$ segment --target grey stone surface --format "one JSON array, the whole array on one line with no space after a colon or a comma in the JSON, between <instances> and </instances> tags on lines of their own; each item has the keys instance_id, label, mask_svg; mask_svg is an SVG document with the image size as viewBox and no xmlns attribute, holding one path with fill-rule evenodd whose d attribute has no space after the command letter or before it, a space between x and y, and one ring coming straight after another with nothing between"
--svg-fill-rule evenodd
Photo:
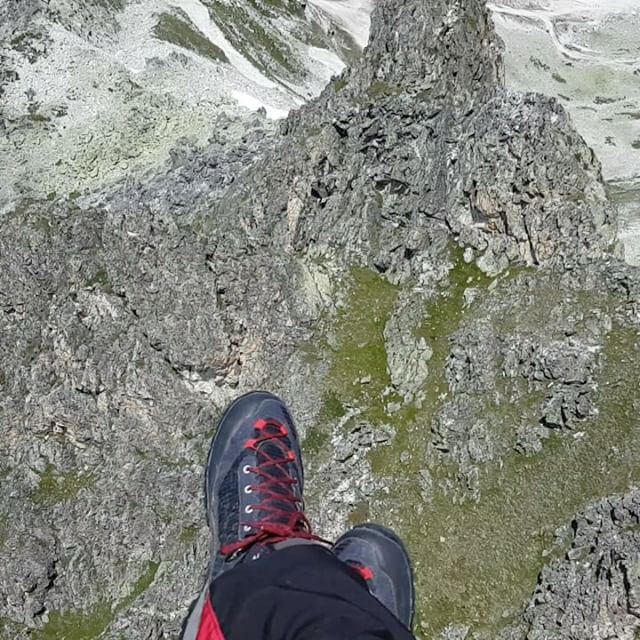
<instances>
[{"instance_id":1,"label":"grey stone surface","mask_svg":"<svg viewBox=\"0 0 640 640\"><path fill-rule=\"evenodd\" d=\"M85 638L174 638L206 568L208 547L200 500L202 467L216 418L229 398L253 387L269 387L289 402L305 437L320 425L329 438L309 453L310 512L321 535L337 536L358 509L416 522L408 539L416 556L419 585L431 578L424 560L441 552L419 544L428 534L421 514L444 507L451 521L496 499L483 485L486 477L521 454L536 463L554 441L569 468L582 439L598 438L605 387L619 412L619 430L607 423L624 468L633 469L638 410L629 392L638 376L637 333L640 316L640 275L611 256L616 213L606 199L597 161L557 102L537 95L519 95L501 88L500 46L481 1L407 2L380 0L373 17L371 46L358 64L274 130L260 118L237 127L221 116L218 134L205 151L179 147L163 171L76 199L23 202L0 219L0 516L0 632L3 638L52 638L82 627ZM636 627L637 552L635 492L594 505L589 490L567 486L573 497L559 514L534 489L573 478L545 478L542 471L529 480L526 511L579 523L566 558L550 559L524 599L504 604L504 622L465 619L457 602L436 622L433 591L420 596L424 637L483 637L483 621L504 638L576 638L633 637ZM375 270L396 287L397 298L379 336L386 364L350 381L349 391L389 385L377 415L357 394L333 413L326 410L328 381L339 366L339 319L348 307L351 264ZM483 519L473 533L487 553L504 543ZM474 250L471 283L454 256L456 246ZM437 322L443 335L420 335L424 319ZM437 576L444 594L460 576ZM390 464L395 447L402 447L401 468ZM532 559L515 554L508 560L514 568ZM501 526L510 517L495 501ZM616 503L621 514L609 517L606 505ZM567 625L555 628L550 622L566 614Z\"/></svg>"},{"instance_id":2,"label":"grey stone surface","mask_svg":"<svg viewBox=\"0 0 640 640\"><path fill-rule=\"evenodd\" d=\"M636 637L639 624L640 564L640 497L636 488L624 496L613 496L593 504L573 519L569 526L559 531L558 535L569 548L564 557L554 561L542 571L539 583L524 617L529 627L526 638L533 640L551 640L568 637L602 639L607 638L632 639Z\"/></svg>"}]
</instances>

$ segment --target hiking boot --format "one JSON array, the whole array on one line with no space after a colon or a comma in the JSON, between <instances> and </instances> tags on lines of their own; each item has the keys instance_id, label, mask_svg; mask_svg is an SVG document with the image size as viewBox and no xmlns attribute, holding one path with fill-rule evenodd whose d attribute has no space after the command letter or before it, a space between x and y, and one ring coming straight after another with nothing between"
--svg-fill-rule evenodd
<instances>
[{"instance_id":1,"label":"hiking boot","mask_svg":"<svg viewBox=\"0 0 640 640\"><path fill-rule=\"evenodd\" d=\"M303 510L303 469L300 449L295 426L288 410L282 400L267 392L257 391L243 395L230 404L221 418L210 448L205 473L205 510L211 534L212 559L209 578L214 579L227 570L246 560L255 560L272 551L274 544L292 539L316 540Z\"/></svg>"},{"instance_id":2,"label":"hiking boot","mask_svg":"<svg viewBox=\"0 0 640 640\"><path fill-rule=\"evenodd\" d=\"M408 553L402 541L394 532L380 525L368 523L356 526L338 539L333 547L333 551L337 558L352 567L365 581L370 593L398 618L410 630L413 621L415 597L412 567Z\"/></svg>"}]
</instances>

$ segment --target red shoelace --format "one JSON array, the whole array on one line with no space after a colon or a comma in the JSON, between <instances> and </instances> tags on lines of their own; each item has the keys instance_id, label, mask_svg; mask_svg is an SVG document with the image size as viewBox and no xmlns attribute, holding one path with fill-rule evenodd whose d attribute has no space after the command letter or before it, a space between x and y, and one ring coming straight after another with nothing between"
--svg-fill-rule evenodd
<instances>
[{"instance_id":1,"label":"red shoelace","mask_svg":"<svg viewBox=\"0 0 640 640\"><path fill-rule=\"evenodd\" d=\"M257 437L247 440L244 447L256 452L258 462L256 467L249 467L249 471L259 476L261 480L259 484L250 485L251 492L258 494L261 500L251 506L252 510L264 514L262 518L252 521L241 522L240 525L251 527L255 533L235 542L221 547L220 554L227 556L244 551L256 543L273 544L293 538L324 541L312 533L310 523L301 508L303 499L297 496L292 488L298 481L289 475L287 466L297 461L295 454L286 443L285 439L289 434L288 427L275 420L260 419L254 424ZM260 448L263 443L272 442L280 452L276 458ZM290 508L282 507L290 504Z\"/></svg>"}]
</instances>

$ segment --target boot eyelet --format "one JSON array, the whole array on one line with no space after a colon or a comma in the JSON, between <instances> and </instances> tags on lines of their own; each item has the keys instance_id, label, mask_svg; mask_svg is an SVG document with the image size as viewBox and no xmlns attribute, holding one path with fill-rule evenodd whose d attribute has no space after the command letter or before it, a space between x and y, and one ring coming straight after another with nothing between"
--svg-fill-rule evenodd
<instances>
[{"instance_id":1,"label":"boot eyelet","mask_svg":"<svg viewBox=\"0 0 640 640\"><path fill-rule=\"evenodd\" d=\"M250 514L253 513L253 509L251 505L247 505L244 510L246 514Z\"/></svg>"},{"instance_id":2,"label":"boot eyelet","mask_svg":"<svg viewBox=\"0 0 640 640\"><path fill-rule=\"evenodd\" d=\"M251 494L253 490L252 489L251 485L246 485L244 488L244 493L247 494Z\"/></svg>"},{"instance_id":3,"label":"boot eyelet","mask_svg":"<svg viewBox=\"0 0 640 640\"><path fill-rule=\"evenodd\" d=\"M249 532L252 530L252 527L247 525L244 525L243 528L244 532L248 533Z\"/></svg>"},{"instance_id":4,"label":"boot eyelet","mask_svg":"<svg viewBox=\"0 0 640 640\"><path fill-rule=\"evenodd\" d=\"M242 472L247 475L251 473L250 466L251 465L246 465L242 467Z\"/></svg>"}]
</instances>

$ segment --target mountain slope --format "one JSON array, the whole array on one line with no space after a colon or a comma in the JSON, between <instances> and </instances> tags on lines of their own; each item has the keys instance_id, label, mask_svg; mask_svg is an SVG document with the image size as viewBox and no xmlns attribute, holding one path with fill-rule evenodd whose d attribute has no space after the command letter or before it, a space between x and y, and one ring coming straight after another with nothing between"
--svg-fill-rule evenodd
<instances>
[{"instance_id":1,"label":"mountain slope","mask_svg":"<svg viewBox=\"0 0 640 640\"><path fill-rule=\"evenodd\" d=\"M161 166L183 139L202 147L217 130L216 119L224 114L238 116L263 108L269 118L283 118L289 110L320 92L332 75L341 71L345 60L355 61L361 53L362 28L366 28L367 14L363 11L354 37L340 15L336 18L322 6L310 5L306 12L297 0L240 2L236 1L165 0L83 2L60 0L48 3L35 0L5 3L0 28L0 52L4 74L0 81L3 104L0 115L4 135L0 141L3 181L0 191L0 212L22 197L39 197L85 192ZM30 177L34 171L40 177L35 182Z\"/></svg>"},{"instance_id":2,"label":"mountain slope","mask_svg":"<svg viewBox=\"0 0 640 640\"><path fill-rule=\"evenodd\" d=\"M638 431L640 273L615 257L616 212L607 199L599 163L557 100L504 89L501 49L484 5L480 0L382 0L372 16L372 42L360 61L274 129L259 119L237 137L221 135L204 149L177 151L163 171L76 199L26 202L0 220L0 444L3 484L0 578L0 633L7 638L160 638L175 635L204 574L209 546L200 501L202 467L217 416L230 398L250 388L269 387L290 402L305 441L310 514L320 535L333 536L350 523L373 517L397 528L411 547L419 590L417 633L425 639L633 638L637 635L639 462Z\"/></svg>"}]
</instances>

